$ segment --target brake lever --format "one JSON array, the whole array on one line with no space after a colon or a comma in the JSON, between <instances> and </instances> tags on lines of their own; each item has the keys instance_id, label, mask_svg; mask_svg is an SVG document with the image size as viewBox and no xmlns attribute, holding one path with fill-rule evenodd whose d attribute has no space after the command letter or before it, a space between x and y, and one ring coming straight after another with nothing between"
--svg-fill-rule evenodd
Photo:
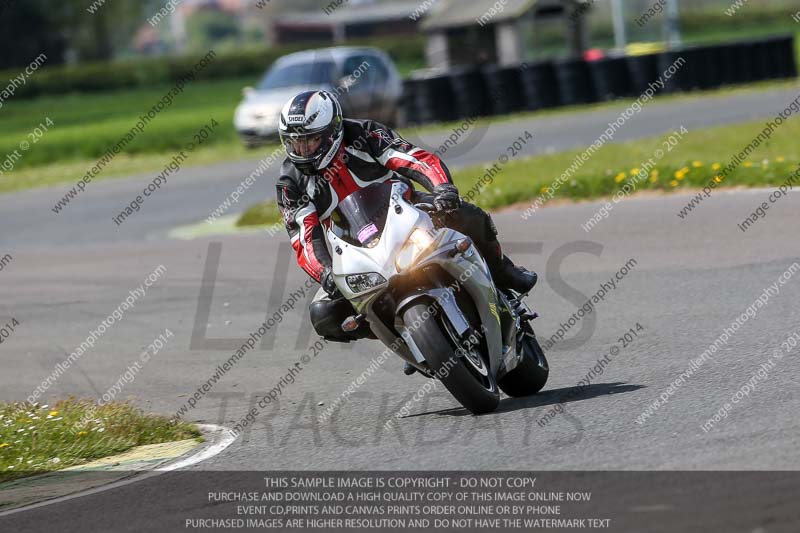
<instances>
[{"instance_id":1,"label":"brake lever","mask_svg":"<svg viewBox=\"0 0 800 533\"><path fill-rule=\"evenodd\" d=\"M415 205L416 207L430 216L433 222L435 227L446 227L446 220L449 215L449 212L444 210L440 210L432 204L428 203L420 203Z\"/></svg>"}]
</instances>

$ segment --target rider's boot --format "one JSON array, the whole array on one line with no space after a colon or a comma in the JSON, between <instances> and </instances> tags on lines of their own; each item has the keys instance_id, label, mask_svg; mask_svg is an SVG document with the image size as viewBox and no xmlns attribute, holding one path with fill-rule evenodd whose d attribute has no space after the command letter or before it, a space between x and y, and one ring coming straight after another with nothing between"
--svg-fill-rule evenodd
<instances>
[{"instance_id":1,"label":"rider's boot","mask_svg":"<svg viewBox=\"0 0 800 533\"><path fill-rule=\"evenodd\" d=\"M309 308L311 322L317 334L329 341L347 343L361 339L377 339L366 321L362 322L355 331L345 332L342 328L343 321L349 317L357 314L352 305L342 295L331 299L321 288Z\"/></svg>"},{"instance_id":2,"label":"rider's boot","mask_svg":"<svg viewBox=\"0 0 800 533\"><path fill-rule=\"evenodd\" d=\"M446 225L471 237L474 243L486 261L496 285L502 289L510 289L522 294L526 294L533 288L537 281L537 274L526 269L515 265L508 257L503 254L501 246L497 238L498 233L495 225L490 215L475 205L464 202L461 208L450 214Z\"/></svg>"},{"instance_id":3,"label":"rider's boot","mask_svg":"<svg viewBox=\"0 0 800 533\"><path fill-rule=\"evenodd\" d=\"M508 256L504 255L498 241L494 240L494 242L487 242L483 247L478 243L480 250L486 261L491 273L497 287L503 289L511 289L521 294L525 294L532 290L537 282L538 278L537 274L528 270L523 267L515 265Z\"/></svg>"}]
</instances>

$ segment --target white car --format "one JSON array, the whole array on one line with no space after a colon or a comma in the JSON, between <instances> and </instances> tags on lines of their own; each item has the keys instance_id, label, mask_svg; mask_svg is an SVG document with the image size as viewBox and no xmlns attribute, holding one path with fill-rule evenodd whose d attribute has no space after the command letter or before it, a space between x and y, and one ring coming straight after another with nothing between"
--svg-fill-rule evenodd
<instances>
[{"instance_id":1,"label":"white car","mask_svg":"<svg viewBox=\"0 0 800 533\"><path fill-rule=\"evenodd\" d=\"M253 147L278 137L278 123L280 111L285 102L298 93L309 90L327 90L337 95L342 105L345 116L351 118L370 118L395 127L398 123L401 110L402 81L392 61L386 53L375 48L353 47L335 47L300 52L281 57L268 70L257 86L244 88L244 99L235 110L234 121L235 128L247 147Z\"/></svg>"}]
</instances>

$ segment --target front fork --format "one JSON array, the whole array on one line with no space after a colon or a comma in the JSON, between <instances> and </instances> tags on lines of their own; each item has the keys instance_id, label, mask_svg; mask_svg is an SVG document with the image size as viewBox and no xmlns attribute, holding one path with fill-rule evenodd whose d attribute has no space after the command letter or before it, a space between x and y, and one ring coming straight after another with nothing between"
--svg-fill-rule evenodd
<instances>
[{"instance_id":1,"label":"front fork","mask_svg":"<svg viewBox=\"0 0 800 533\"><path fill-rule=\"evenodd\" d=\"M512 290L507 292L497 289L498 302L506 311L500 313L501 319L501 327L503 339L503 358L505 365L504 373L510 371L516 366L523 354L523 338L527 329L532 332L529 322L538 317L537 313L531 310L524 301L522 296Z\"/></svg>"}]
</instances>

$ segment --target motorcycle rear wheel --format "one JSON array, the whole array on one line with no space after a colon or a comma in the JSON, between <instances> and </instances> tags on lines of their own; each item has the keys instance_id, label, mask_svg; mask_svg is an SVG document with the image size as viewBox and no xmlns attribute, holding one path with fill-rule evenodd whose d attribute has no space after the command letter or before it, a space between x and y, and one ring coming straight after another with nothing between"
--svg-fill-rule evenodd
<instances>
[{"instance_id":1,"label":"motorcycle rear wheel","mask_svg":"<svg viewBox=\"0 0 800 533\"><path fill-rule=\"evenodd\" d=\"M404 313L403 318L412 338L424 356L429 366L448 390L462 406L474 414L481 414L494 411L499 403L499 390L493 376L489 372L486 378L486 384L482 383L468 367L462 355L457 354L457 349L450 340L437 316L430 313L430 307L422 303L410 306ZM418 328L412 325L418 323Z\"/></svg>"},{"instance_id":2,"label":"motorcycle rear wheel","mask_svg":"<svg viewBox=\"0 0 800 533\"><path fill-rule=\"evenodd\" d=\"M498 385L505 394L511 397L522 397L537 394L545 385L549 376L549 366L545 355L536 338L530 325L526 325L521 338L523 354L521 359L516 367L500 379Z\"/></svg>"}]
</instances>

